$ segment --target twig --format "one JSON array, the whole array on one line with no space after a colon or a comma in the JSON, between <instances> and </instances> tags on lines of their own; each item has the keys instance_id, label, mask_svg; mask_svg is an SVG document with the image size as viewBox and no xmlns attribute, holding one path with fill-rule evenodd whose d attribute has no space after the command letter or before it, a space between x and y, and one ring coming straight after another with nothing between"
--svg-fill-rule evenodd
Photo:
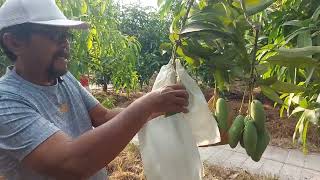
<instances>
[{"instance_id":1,"label":"twig","mask_svg":"<svg viewBox=\"0 0 320 180\"><path fill-rule=\"evenodd\" d=\"M187 4L187 10L185 15L182 20L180 30L180 33L185 24L189 15L191 8L194 3L194 0L189 0L189 2ZM176 57L177 54L176 53L178 48L181 44L181 36L179 36L178 41L177 39L174 45L173 52L172 50L172 55L171 59L174 66L175 68L175 62L174 64Z\"/></svg>"},{"instance_id":2,"label":"twig","mask_svg":"<svg viewBox=\"0 0 320 180\"><path fill-rule=\"evenodd\" d=\"M254 27L254 25L249 19L246 11L246 7L244 1L245 0L240 0L241 8L242 8L244 12L244 16L246 20L250 26Z\"/></svg>"},{"instance_id":3,"label":"twig","mask_svg":"<svg viewBox=\"0 0 320 180\"><path fill-rule=\"evenodd\" d=\"M254 46L252 54L252 59L250 71L250 75L249 88L249 105L250 105L253 99L253 91L255 83L255 78L256 78L254 73L256 60L256 55L258 47L258 39L260 30L260 26L258 25L257 25L253 27L253 28L255 35L255 39ZM250 111L248 107L248 114L250 114Z\"/></svg>"},{"instance_id":4,"label":"twig","mask_svg":"<svg viewBox=\"0 0 320 180\"><path fill-rule=\"evenodd\" d=\"M245 98L247 91L247 87L244 92L243 96L240 107L239 112L239 114L242 114L242 110Z\"/></svg>"},{"instance_id":5,"label":"twig","mask_svg":"<svg viewBox=\"0 0 320 180\"><path fill-rule=\"evenodd\" d=\"M253 91L255 84L255 70L256 56L258 48L258 42L259 34L261 27L259 24L255 24L249 20L249 17L247 16L246 7L244 1L245 0L240 0L241 6L244 12L244 16L246 20L251 26L255 35L255 40L253 49L252 54L252 59L250 69L250 76L249 85L249 89L248 100L249 98L248 104L250 105L254 97L253 96ZM248 114L250 114L250 108L248 108Z\"/></svg>"}]
</instances>

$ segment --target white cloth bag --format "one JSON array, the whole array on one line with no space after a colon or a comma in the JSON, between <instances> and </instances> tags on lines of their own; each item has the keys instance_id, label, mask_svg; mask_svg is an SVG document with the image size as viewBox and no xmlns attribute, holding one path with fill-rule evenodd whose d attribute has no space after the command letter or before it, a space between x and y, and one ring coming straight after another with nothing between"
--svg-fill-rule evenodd
<instances>
[{"instance_id":1,"label":"white cloth bag","mask_svg":"<svg viewBox=\"0 0 320 180\"><path fill-rule=\"evenodd\" d=\"M147 123L138 134L140 151L144 167L144 172L148 180L201 180L203 174L202 170L203 170L197 145L205 145L220 142L220 133L216 121L211 114L204 96L196 83L187 73L179 61L176 61L176 70L175 72L172 62L162 67L156 79L152 91L175 83L176 75L177 75L181 82L186 88L189 94L189 107L188 105L189 114L180 113L167 117L161 116Z\"/></svg>"}]
</instances>

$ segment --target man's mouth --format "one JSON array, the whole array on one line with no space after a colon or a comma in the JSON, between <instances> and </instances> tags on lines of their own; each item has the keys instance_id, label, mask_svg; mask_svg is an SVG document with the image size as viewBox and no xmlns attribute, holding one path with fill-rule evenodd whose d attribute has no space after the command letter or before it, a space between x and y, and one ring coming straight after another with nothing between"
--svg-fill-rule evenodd
<instances>
[{"instance_id":1,"label":"man's mouth","mask_svg":"<svg viewBox=\"0 0 320 180\"><path fill-rule=\"evenodd\" d=\"M55 58L60 61L60 60L63 61L68 62L69 61L67 57L60 57L62 56Z\"/></svg>"},{"instance_id":2,"label":"man's mouth","mask_svg":"<svg viewBox=\"0 0 320 180\"><path fill-rule=\"evenodd\" d=\"M67 62L68 62L68 60L70 56L70 54L68 53L61 53L61 52L55 56L56 61L57 60L61 60Z\"/></svg>"}]
</instances>

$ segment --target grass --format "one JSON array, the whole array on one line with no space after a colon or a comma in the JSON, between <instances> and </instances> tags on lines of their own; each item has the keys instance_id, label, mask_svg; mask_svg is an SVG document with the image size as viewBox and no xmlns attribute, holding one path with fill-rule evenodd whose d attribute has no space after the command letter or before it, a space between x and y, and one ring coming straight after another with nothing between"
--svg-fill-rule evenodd
<instances>
[{"instance_id":1,"label":"grass","mask_svg":"<svg viewBox=\"0 0 320 180\"><path fill-rule=\"evenodd\" d=\"M129 144L125 149L125 150L120 153L118 157L107 166L107 169L109 173L109 179L112 180L146 180L146 179L143 173L143 168L141 160L141 156L140 156L138 147L133 144ZM275 180L278 178L262 176L251 174L246 171L242 170L236 170L205 164L204 167L204 171L205 175L204 180L223 180L227 179L238 180Z\"/></svg>"},{"instance_id":2,"label":"grass","mask_svg":"<svg viewBox=\"0 0 320 180\"><path fill-rule=\"evenodd\" d=\"M139 149L133 144L130 143L111 163L107 166L107 168L109 175L109 180L145 180L145 178L143 174L143 168L141 160L141 157L139 153Z\"/></svg>"}]
</instances>

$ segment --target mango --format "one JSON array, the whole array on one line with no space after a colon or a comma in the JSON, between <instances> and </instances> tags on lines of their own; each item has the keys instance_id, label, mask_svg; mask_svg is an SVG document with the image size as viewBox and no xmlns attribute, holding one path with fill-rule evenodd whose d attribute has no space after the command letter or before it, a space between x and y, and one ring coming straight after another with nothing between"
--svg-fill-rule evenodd
<instances>
[{"instance_id":1,"label":"mango","mask_svg":"<svg viewBox=\"0 0 320 180\"><path fill-rule=\"evenodd\" d=\"M270 141L270 135L268 131L266 129L265 131L259 134L258 135L257 143L256 148L256 149L255 153L251 156L252 160L256 161L257 162L261 159L262 155L266 149Z\"/></svg>"},{"instance_id":2,"label":"mango","mask_svg":"<svg viewBox=\"0 0 320 180\"><path fill-rule=\"evenodd\" d=\"M242 133L244 128L244 116L240 115L238 115L233 122L229 130L228 131L228 142L231 148L235 148L242 137Z\"/></svg>"},{"instance_id":3,"label":"mango","mask_svg":"<svg viewBox=\"0 0 320 180\"><path fill-rule=\"evenodd\" d=\"M252 119L249 119L245 124L245 126L243 134L243 141L245 149L248 155L251 156L255 153L256 149L258 135L257 134L257 130L254 123Z\"/></svg>"},{"instance_id":4,"label":"mango","mask_svg":"<svg viewBox=\"0 0 320 180\"><path fill-rule=\"evenodd\" d=\"M266 114L265 113L264 108L261 102L257 100L253 100L251 103L250 112L250 114L253 119L255 124L258 131L259 132L263 132L265 129Z\"/></svg>"},{"instance_id":5,"label":"mango","mask_svg":"<svg viewBox=\"0 0 320 180\"><path fill-rule=\"evenodd\" d=\"M228 131L228 113L229 111L228 106L226 102L223 98L219 98L216 103L216 108L215 115L217 119L218 123L219 129L221 129L225 131Z\"/></svg>"}]
</instances>

